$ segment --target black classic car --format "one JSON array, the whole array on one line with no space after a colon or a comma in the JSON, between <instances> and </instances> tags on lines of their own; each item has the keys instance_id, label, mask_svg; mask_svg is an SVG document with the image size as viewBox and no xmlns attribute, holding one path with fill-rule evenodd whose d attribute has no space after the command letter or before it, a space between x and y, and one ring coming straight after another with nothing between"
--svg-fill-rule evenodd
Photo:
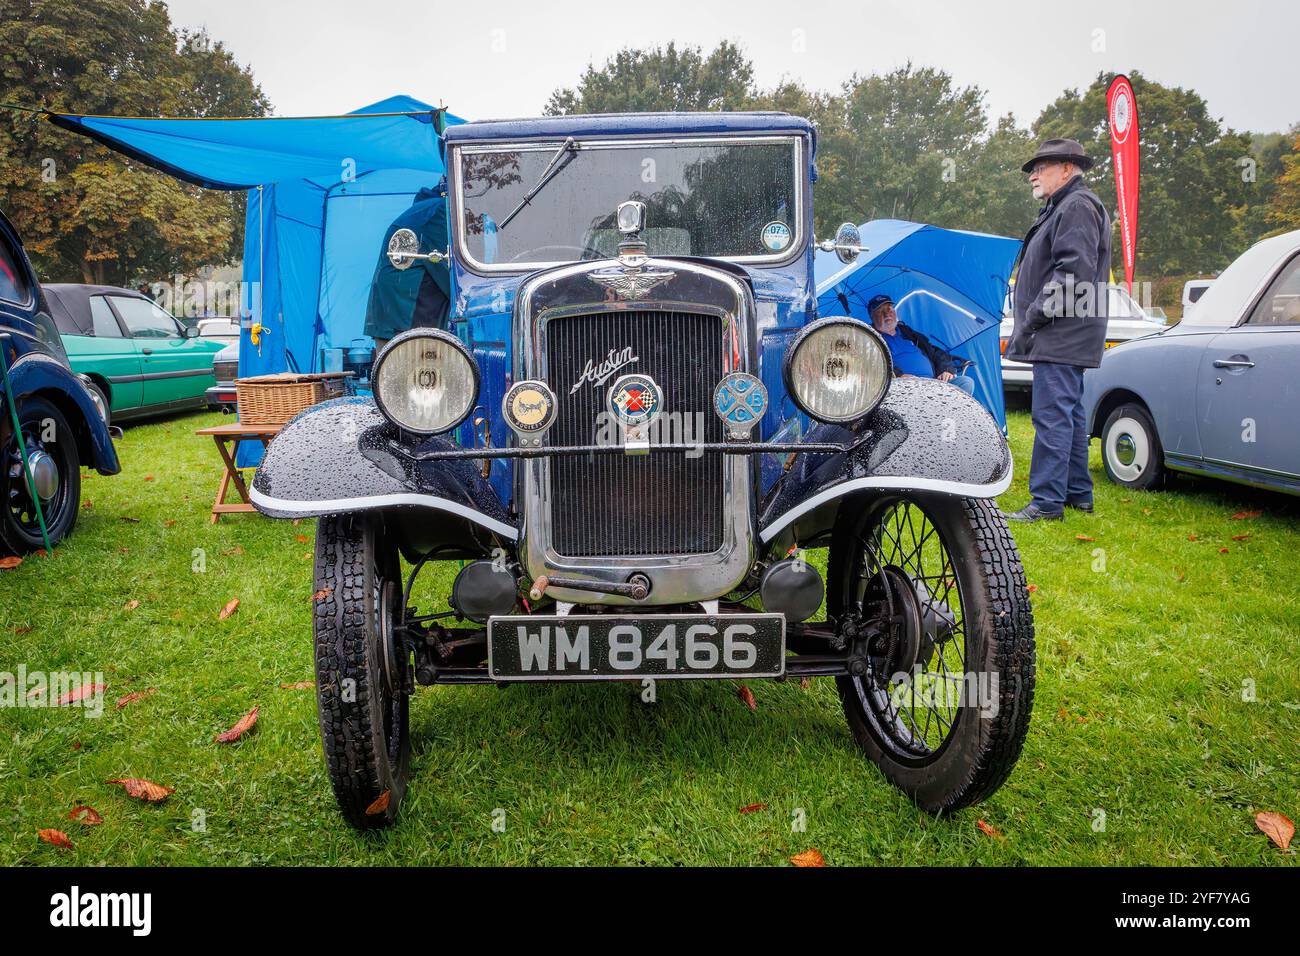
<instances>
[{"instance_id":1,"label":"black classic car","mask_svg":"<svg viewBox=\"0 0 1300 956\"><path fill-rule=\"evenodd\" d=\"M417 685L568 681L834 677L856 743L923 809L946 813L987 798L1012 772L1029 722L1034 683L1034 631L1021 560L993 498L1011 482L1012 457L996 421L963 391L940 381L893 377L889 350L870 326L847 316L817 315L811 264L815 247L835 251L848 263L862 250L852 225L820 244L812 236L815 132L807 120L775 112L567 117L458 125L445 132L451 228L447 249L421 249L414 232L397 230L387 247L393 265L448 258L452 275L452 330L415 329L393 338L374 359L373 396L329 401L297 416L271 444L250 493L258 510L278 518L319 517L312 599L320 724L328 768L343 815L358 828L382 827L394 819L408 783L408 702ZM410 606L413 582L431 560L462 560L444 612ZM830 547L825 580L805 550Z\"/></svg>"},{"instance_id":2,"label":"black classic car","mask_svg":"<svg viewBox=\"0 0 1300 956\"><path fill-rule=\"evenodd\" d=\"M57 543L73 530L80 508L81 468L83 464L109 476L121 470L105 419L86 380L73 373L43 291L10 221L0 212L0 468L0 495L3 499L3 512L0 516L0 553L23 554Z\"/></svg>"}]
</instances>

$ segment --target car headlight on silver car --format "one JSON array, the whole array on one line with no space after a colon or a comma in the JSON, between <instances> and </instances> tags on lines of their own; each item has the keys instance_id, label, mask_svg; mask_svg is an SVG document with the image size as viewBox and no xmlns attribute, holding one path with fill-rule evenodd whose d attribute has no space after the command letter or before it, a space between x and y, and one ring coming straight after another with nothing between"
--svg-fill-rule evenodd
<instances>
[{"instance_id":1,"label":"car headlight on silver car","mask_svg":"<svg viewBox=\"0 0 1300 956\"><path fill-rule=\"evenodd\" d=\"M464 421L475 404L479 389L479 371L473 356L462 342L451 334L438 330L417 329L403 333L389 342L377 357L373 374L373 390L378 407L388 419L405 430L422 434L437 434L451 430Z\"/></svg>"},{"instance_id":2,"label":"car headlight on silver car","mask_svg":"<svg viewBox=\"0 0 1300 956\"><path fill-rule=\"evenodd\" d=\"M799 408L815 419L824 422L846 424L859 420L875 408L886 395L892 375L892 363L887 345L873 329L858 320L846 317L823 319L805 328L787 350L784 366L784 374L787 390Z\"/></svg>"}]
</instances>

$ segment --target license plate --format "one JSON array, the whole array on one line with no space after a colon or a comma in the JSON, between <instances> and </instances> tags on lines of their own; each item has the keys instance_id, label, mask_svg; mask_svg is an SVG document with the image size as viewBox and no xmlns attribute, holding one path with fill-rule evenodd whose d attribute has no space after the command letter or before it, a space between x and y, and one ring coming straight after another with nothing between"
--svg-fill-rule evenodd
<instances>
[{"instance_id":1,"label":"license plate","mask_svg":"<svg viewBox=\"0 0 1300 956\"><path fill-rule=\"evenodd\" d=\"M778 614L738 614L734 615L646 615L628 618L610 615L522 616L492 617L488 623L488 661L491 677L502 681L720 678L736 676L776 677L785 671L785 616Z\"/></svg>"}]
</instances>

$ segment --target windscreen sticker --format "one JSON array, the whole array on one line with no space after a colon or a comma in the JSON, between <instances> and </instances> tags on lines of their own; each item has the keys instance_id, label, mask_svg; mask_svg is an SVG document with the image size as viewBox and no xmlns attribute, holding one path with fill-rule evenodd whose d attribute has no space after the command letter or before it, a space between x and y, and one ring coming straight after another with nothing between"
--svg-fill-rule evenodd
<instances>
[{"instance_id":1,"label":"windscreen sticker","mask_svg":"<svg viewBox=\"0 0 1300 956\"><path fill-rule=\"evenodd\" d=\"M761 237L765 248L772 252L779 252L786 248L791 242L791 230L785 223L778 221L773 221L766 224L762 230Z\"/></svg>"}]
</instances>

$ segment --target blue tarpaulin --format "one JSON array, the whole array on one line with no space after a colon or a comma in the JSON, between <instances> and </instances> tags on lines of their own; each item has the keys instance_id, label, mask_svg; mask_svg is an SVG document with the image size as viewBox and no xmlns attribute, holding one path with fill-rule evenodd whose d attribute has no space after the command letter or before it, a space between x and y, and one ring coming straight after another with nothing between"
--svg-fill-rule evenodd
<instances>
[{"instance_id":1,"label":"blue tarpaulin","mask_svg":"<svg viewBox=\"0 0 1300 956\"><path fill-rule=\"evenodd\" d=\"M867 302L875 295L885 293L893 299L900 320L949 352L975 362L967 374L975 380L975 398L988 409L1002 427L1006 427L998 330L1009 279L1021 243L1014 239L897 220L875 220L860 227L865 252L852 264L843 264L834 253L817 252L814 264L819 313L824 316L848 314L868 322Z\"/></svg>"},{"instance_id":2,"label":"blue tarpaulin","mask_svg":"<svg viewBox=\"0 0 1300 956\"><path fill-rule=\"evenodd\" d=\"M284 118L136 118L46 113L52 123L88 136L128 156L191 183L210 188L248 190L241 304L240 376L286 371L320 371L322 349L346 348L362 336L367 295L385 230L408 207L421 187L436 186L446 173L440 131L465 120L409 96L395 96L341 116ZM255 465L259 451L247 445L240 448L240 465ZM251 344L250 331L259 327L259 345Z\"/></svg>"}]
</instances>

